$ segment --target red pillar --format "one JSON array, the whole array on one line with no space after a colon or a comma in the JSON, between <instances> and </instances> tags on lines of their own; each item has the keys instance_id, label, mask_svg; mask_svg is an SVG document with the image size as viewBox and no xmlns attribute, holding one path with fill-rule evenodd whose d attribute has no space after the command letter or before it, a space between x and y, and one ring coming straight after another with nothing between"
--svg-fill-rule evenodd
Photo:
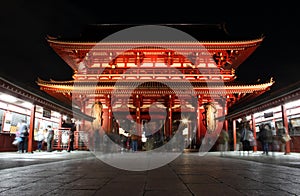
<instances>
[{"instance_id":1,"label":"red pillar","mask_svg":"<svg viewBox=\"0 0 300 196\"><path fill-rule=\"evenodd\" d=\"M74 132L74 149L77 149L75 150L79 149L79 131L77 130L75 131Z\"/></svg>"},{"instance_id":2,"label":"red pillar","mask_svg":"<svg viewBox=\"0 0 300 196\"><path fill-rule=\"evenodd\" d=\"M110 105L108 107L108 120L107 129L107 133L113 132L112 131L112 109Z\"/></svg>"},{"instance_id":3,"label":"red pillar","mask_svg":"<svg viewBox=\"0 0 300 196\"><path fill-rule=\"evenodd\" d=\"M288 123L286 111L286 109L284 105L281 105L282 115L283 127L284 125L287 134L289 134ZM290 141L287 141L285 147L285 154L290 154Z\"/></svg>"},{"instance_id":4,"label":"red pillar","mask_svg":"<svg viewBox=\"0 0 300 196\"><path fill-rule=\"evenodd\" d=\"M200 106L202 99L201 101L198 97L197 110L197 144L201 144L201 130L202 116L200 108Z\"/></svg>"},{"instance_id":5,"label":"red pillar","mask_svg":"<svg viewBox=\"0 0 300 196\"><path fill-rule=\"evenodd\" d=\"M142 137L142 133L141 118L141 111L140 113L141 101L139 95L136 95L136 102L137 100L136 107L136 128L139 138L138 143L139 143L138 147L139 146L141 141L140 138Z\"/></svg>"},{"instance_id":6,"label":"red pillar","mask_svg":"<svg viewBox=\"0 0 300 196\"><path fill-rule=\"evenodd\" d=\"M58 150L62 150L62 144L61 146L62 140L62 130L57 130L57 137L58 137L56 149ZM54 143L54 141L51 142ZM55 146L54 147L55 149Z\"/></svg>"},{"instance_id":7,"label":"red pillar","mask_svg":"<svg viewBox=\"0 0 300 196\"><path fill-rule=\"evenodd\" d=\"M63 124L62 118L62 114L59 119L59 126L58 127L59 129L62 128L62 122Z\"/></svg>"},{"instance_id":8,"label":"red pillar","mask_svg":"<svg viewBox=\"0 0 300 196\"><path fill-rule=\"evenodd\" d=\"M232 124L233 122L233 142L234 152L236 149L236 141L237 143L236 138L236 120L233 120Z\"/></svg>"},{"instance_id":9,"label":"red pillar","mask_svg":"<svg viewBox=\"0 0 300 196\"><path fill-rule=\"evenodd\" d=\"M109 93L107 96L106 103L107 107L108 105L108 112L107 116L108 116L107 128L107 132L110 133L112 130L112 119L113 121L112 116L112 112L111 99Z\"/></svg>"},{"instance_id":10,"label":"red pillar","mask_svg":"<svg viewBox=\"0 0 300 196\"><path fill-rule=\"evenodd\" d=\"M165 122L165 135L166 137L170 137L171 139L172 135L172 102L173 100L172 95L169 95L169 100L167 108L167 118Z\"/></svg>"},{"instance_id":11,"label":"red pillar","mask_svg":"<svg viewBox=\"0 0 300 196\"><path fill-rule=\"evenodd\" d=\"M82 101L81 104L81 110L85 115L86 113L86 101ZM86 123L84 117L82 120L81 127L84 131L85 129L85 127ZM79 131L78 129L77 131Z\"/></svg>"},{"instance_id":12,"label":"red pillar","mask_svg":"<svg viewBox=\"0 0 300 196\"><path fill-rule=\"evenodd\" d=\"M254 139L256 140L256 126L254 125L256 125L255 121L254 114L251 114L252 122L252 127ZM256 152L257 150L257 145L254 145L253 148L253 152Z\"/></svg>"},{"instance_id":13,"label":"red pillar","mask_svg":"<svg viewBox=\"0 0 300 196\"><path fill-rule=\"evenodd\" d=\"M168 114L169 112L168 116L168 120L169 126L168 125L169 129L169 133L168 134L169 136L172 135L172 117L173 119L172 114L172 101L171 99L169 103Z\"/></svg>"},{"instance_id":14,"label":"red pillar","mask_svg":"<svg viewBox=\"0 0 300 196\"><path fill-rule=\"evenodd\" d=\"M137 107L136 112L136 119L138 134L141 136L142 135L141 124L140 107Z\"/></svg>"},{"instance_id":15,"label":"red pillar","mask_svg":"<svg viewBox=\"0 0 300 196\"><path fill-rule=\"evenodd\" d=\"M227 107L227 103L226 101L223 112L224 118L224 128L227 133L228 133L228 120L225 118L227 114L228 108Z\"/></svg>"},{"instance_id":16,"label":"red pillar","mask_svg":"<svg viewBox=\"0 0 300 196\"><path fill-rule=\"evenodd\" d=\"M34 133L35 117L36 106L34 104L31 109L30 122L29 132L28 141L28 147L27 151L33 153L33 149Z\"/></svg>"}]
</instances>

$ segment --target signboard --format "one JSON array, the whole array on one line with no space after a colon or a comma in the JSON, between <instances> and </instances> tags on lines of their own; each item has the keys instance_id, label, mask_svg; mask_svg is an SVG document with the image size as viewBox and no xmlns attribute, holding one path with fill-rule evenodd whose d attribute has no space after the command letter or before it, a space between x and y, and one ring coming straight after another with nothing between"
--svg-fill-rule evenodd
<instances>
[{"instance_id":1,"label":"signboard","mask_svg":"<svg viewBox=\"0 0 300 196\"><path fill-rule=\"evenodd\" d=\"M12 118L12 114L9 112L8 111L5 115L4 126L3 127L3 131L10 131Z\"/></svg>"},{"instance_id":2,"label":"signboard","mask_svg":"<svg viewBox=\"0 0 300 196\"><path fill-rule=\"evenodd\" d=\"M273 112L267 112L269 113L264 113L264 118L274 117L273 116Z\"/></svg>"},{"instance_id":3,"label":"signboard","mask_svg":"<svg viewBox=\"0 0 300 196\"><path fill-rule=\"evenodd\" d=\"M43 109L43 117L47 118L51 118L51 110L44 108Z\"/></svg>"}]
</instances>

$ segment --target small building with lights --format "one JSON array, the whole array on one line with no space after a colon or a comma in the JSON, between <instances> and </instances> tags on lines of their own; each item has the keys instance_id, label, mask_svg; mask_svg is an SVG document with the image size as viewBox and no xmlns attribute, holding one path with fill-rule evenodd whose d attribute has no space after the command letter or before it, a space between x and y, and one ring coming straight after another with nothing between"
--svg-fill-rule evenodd
<instances>
[{"instance_id":1,"label":"small building with lights","mask_svg":"<svg viewBox=\"0 0 300 196\"><path fill-rule=\"evenodd\" d=\"M55 150L64 150L68 145L68 134L69 128L64 127L65 122L72 122L77 123L83 120L92 121L92 117L83 113L79 110L77 110L39 91L29 86L24 86L24 84L18 84L18 82L6 78L0 77L0 152L11 151L17 151L17 146L12 144L15 138L18 126L23 119L29 127L28 146L27 152L32 152L37 149L37 141L36 137L38 130L42 129L45 133L45 137L47 134L45 130L49 124L56 132L53 145ZM75 145L77 149L80 147L80 143L79 132L77 132L76 143Z\"/></svg>"},{"instance_id":2,"label":"small building with lights","mask_svg":"<svg viewBox=\"0 0 300 196\"><path fill-rule=\"evenodd\" d=\"M240 131L238 125L246 121L251 125L255 137L259 134L261 125L268 124L272 127L273 141L270 145L270 151L282 152L288 154L291 152L300 152L300 83L299 81L283 87L273 90L273 89L250 101L238 104L231 108L225 118L230 122L234 138L234 150L237 142L236 139L236 133ZM286 142L282 140L283 136L287 133L292 139ZM258 145L254 147L254 151L261 150L261 145L258 141Z\"/></svg>"}]
</instances>

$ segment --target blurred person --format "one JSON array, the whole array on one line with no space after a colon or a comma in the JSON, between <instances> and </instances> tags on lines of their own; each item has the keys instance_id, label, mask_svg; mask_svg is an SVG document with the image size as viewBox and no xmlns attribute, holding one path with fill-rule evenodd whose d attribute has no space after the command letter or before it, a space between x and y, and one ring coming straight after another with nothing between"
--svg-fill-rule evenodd
<instances>
[{"instance_id":1,"label":"blurred person","mask_svg":"<svg viewBox=\"0 0 300 196\"><path fill-rule=\"evenodd\" d=\"M45 137L44 134L44 130L43 129L39 129L39 131L37 133L37 143L38 141L37 145L37 149L40 153L42 151L42 147L44 142Z\"/></svg>"},{"instance_id":2,"label":"blurred person","mask_svg":"<svg viewBox=\"0 0 300 196\"><path fill-rule=\"evenodd\" d=\"M48 125L47 134L48 132L47 137L47 152L52 152L53 148L53 147L54 131L51 126L52 125Z\"/></svg>"},{"instance_id":3,"label":"blurred person","mask_svg":"<svg viewBox=\"0 0 300 196\"><path fill-rule=\"evenodd\" d=\"M260 125L259 126L259 131L257 135L257 139L256 137L257 141L259 141L261 145L261 148L263 152L262 154L264 154L264 150L263 146L264 146L262 137L263 129L264 129L263 126L265 125L262 124Z\"/></svg>"},{"instance_id":4,"label":"blurred person","mask_svg":"<svg viewBox=\"0 0 300 196\"><path fill-rule=\"evenodd\" d=\"M27 152L28 142L28 137L29 133L28 131L28 127L25 120L22 120L21 123L18 128L18 134L17 134L21 139L21 140L18 145L18 152L21 153L25 153Z\"/></svg>"},{"instance_id":5,"label":"blurred person","mask_svg":"<svg viewBox=\"0 0 300 196\"><path fill-rule=\"evenodd\" d=\"M120 142L121 140L121 151L127 150L126 149L127 138L124 134L121 134L120 138L121 136Z\"/></svg>"},{"instance_id":6,"label":"blurred person","mask_svg":"<svg viewBox=\"0 0 300 196\"><path fill-rule=\"evenodd\" d=\"M249 155L249 152L252 148L250 144L250 134L252 133L248 124L246 122L243 126L241 136L241 140L242 144L243 154L246 150L248 153Z\"/></svg>"},{"instance_id":7,"label":"blurred person","mask_svg":"<svg viewBox=\"0 0 300 196\"><path fill-rule=\"evenodd\" d=\"M137 151L138 147L138 135L136 134L136 130L132 130L134 131L131 131L131 143L132 151L135 152Z\"/></svg>"},{"instance_id":8,"label":"blurred person","mask_svg":"<svg viewBox=\"0 0 300 196\"><path fill-rule=\"evenodd\" d=\"M242 143L241 140L242 142L241 138L241 134L238 130L236 133L236 150L240 152L241 152L242 148Z\"/></svg>"},{"instance_id":9,"label":"blurred person","mask_svg":"<svg viewBox=\"0 0 300 196\"><path fill-rule=\"evenodd\" d=\"M259 136L260 139L262 143L263 153L261 154L265 154L268 155L269 151L269 146L272 142L272 135L271 126L269 124L265 124L260 132L261 132Z\"/></svg>"},{"instance_id":10,"label":"blurred person","mask_svg":"<svg viewBox=\"0 0 300 196\"><path fill-rule=\"evenodd\" d=\"M93 136L93 140L92 140L94 145L93 147L93 151L95 152L100 150L100 144L101 140L100 139L100 135L99 131L101 130L97 129L95 130L94 131Z\"/></svg>"},{"instance_id":11,"label":"blurred person","mask_svg":"<svg viewBox=\"0 0 300 196\"><path fill-rule=\"evenodd\" d=\"M229 137L228 132L223 129L222 130L219 136L219 146L221 154L221 156L224 156L226 151L228 151L228 147Z\"/></svg>"},{"instance_id":12,"label":"blurred person","mask_svg":"<svg viewBox=\"0 0 300 196\"><path fill-rule=\"evenodd\" d=\"M253 149L253 147L257 145L256 139L255 139L253 134L253 130L249 129L247 129L247 140L249 141L250 149L254 150Z\"/></svg>"},{"instance_id":13,"label":"blurred person","mask_svg":"<svg viewBox=\"0 0 300 196\"><path fill-rule=\"evenodd\" d=\"M109 153L110 148L109 143L110 145L109 140L110 140L109 136L105 133L104 132L103 139L103 152L105 153Z\"/></svg>"},{"instance_id":14,"label":"blurred person","mask_svg":"<svg viewBox=\"0 0 300 196\"><path fill-rule=\"evenodd\" d=\"M291 139L291 138L286 129L284 127L284 131L281 137L282 149L282 150L286 156L287 153L286 152L286 142L290 141Z\"/></svg>"},{"instance_id":15,"label":"blurred person","mask_svg":"<svg viewBox=\"0 0 300 196\"><path fill-rule=\"evenodd\" d=\"M70 152L74 150L74 131L70 131L69 136L69 143L67 152Z\"/></svg>"},{"instance_id":16,"label":"blurred person","mask_svg":"<svg viewBox=\"0 0 300 196\"><path fill-rule=\"evenodd\" d=\"M68 150L66 151L70 152L74 150L74 142L75 136L74 138L74 133L76 129L76 127L74 124L69 133L69 141Z\"/></svg>"}]
</instances>

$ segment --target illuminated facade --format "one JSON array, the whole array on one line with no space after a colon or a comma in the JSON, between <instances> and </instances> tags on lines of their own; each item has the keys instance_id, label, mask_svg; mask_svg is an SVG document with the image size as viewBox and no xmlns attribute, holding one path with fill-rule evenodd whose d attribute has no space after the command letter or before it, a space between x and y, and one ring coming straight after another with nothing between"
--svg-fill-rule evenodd
<instances>
[{"instance_id":1,"label":"illuminated facade","mask_svg":"<svg viewBox=\"0 0 300 196\"><path fill-rule=\"evenodd\" d=\"M286 152L284 153L288 154L291 152L300 152L300 84L299 80L298 82L288 85L275 91L270 91L253 100L249 102L238 104L231 108L226 118L232 122L233 131L233 135L240 130L238 124L241 124L241 122L246 120L253 128L255 137L259 133L260 129L258 128L263 124L270 124L272 128L273 138L273 147L271 147L272 151ZM291 136L291 141L289 141L284 144L281 139L285 132ZM260 142L256 147L261 150ZM257 150L255 146L254 150ZM234 140L236 139L234 136Z\"/></svg>"},{"instance_id":2,"label":"illuminated facade","mask_svg":"<svg viewBox=\"0 0 300 196\"><path fill-rule=\"evenodd\" d=\"M5 151L17 151L17 147L12 144L16 134L18 125L23 120L29 125L28 152L32 152L37 148L36 136L39 129L46 130L47 125L51 125L56 133L57 133L54 142L55 149L60 150L62 149L61 137L60 133L65 129L62 126L64 120L69 119L78 122L83 120L90 121L94 119L88 115L83 114L80 110L71 108L71 107L59 102L51 97L47 97L43 94L36 92L37 90L22 86L16 84L6 78L0 77L0 121L1 119L0 128L0 152ZM78 142L76 142L77 147L78 149ZM78 136L76 139L79 140Z\"/></svg>"},{"instance_id":3,"label":"illuminated facade","mask_svg":"<svg viewBox=\"0 0 300 196\"><path fill-rule=\"evenodd\" d=\"M223 36L207 37L203 36L194 41L103 41L93 40L93 36L76 39L64 39L53 37L48 37L47 41L54 50L74 71L73 79L68 81L60 81L39 79L37 82L41 89L56 98L81 109L82 112L91 115L94 103L101 103L101 126L107 133L114 132L115 123L122 127L126 120L136 122L138 131L143 132L144 125L155 126L149 122L162 122L163 126L159 129L165 138L171 137L178 128L178 122L182 122L183 118L188 118L188 129L187 136L189 145L193 139L195 145L199 145L206 132L213 132L219 127L227 129L227 123L222 121L227 113L228 108L246 99L252 99L263 93L271 87L273 83L272 79L266 82L256 83L236 81L235 71L257 48L262 42L263 38L237 40L228 38L223 25L196 25L194 33L203 35L204 31L209 31L206 35L213 31ZM104 32L109 31L111 27L124 28L124 26L112 25L94 26L92 30ZM84 122L82 126L86 131L93 131L93 125ZM169 27L182 28L181 25L169 25Z\"/></svg>"}]
</instances>

